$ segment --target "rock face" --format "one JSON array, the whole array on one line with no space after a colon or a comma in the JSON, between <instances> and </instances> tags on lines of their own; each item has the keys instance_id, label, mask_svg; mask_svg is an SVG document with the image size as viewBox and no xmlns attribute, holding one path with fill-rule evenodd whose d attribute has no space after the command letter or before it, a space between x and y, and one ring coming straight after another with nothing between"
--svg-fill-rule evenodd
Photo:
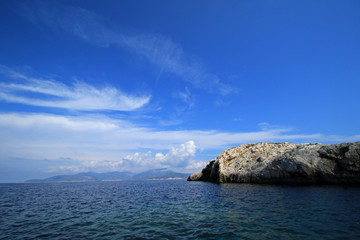
<instances>
[{"instance_id":1,"label":"rock face","mask_svg":"<svg viewBox=\"0 0 360 240\"><path fill-rule=\"evenodd\" d=\"M265 143L247 144L229 149L219 154L216 159L210 161L202 171L189 176L187 181L207 181L223 183L360 183L360 141L353 143L345 143L328 145L307 143L303 144L281 143Z\"/></svg>"}]
</instances>

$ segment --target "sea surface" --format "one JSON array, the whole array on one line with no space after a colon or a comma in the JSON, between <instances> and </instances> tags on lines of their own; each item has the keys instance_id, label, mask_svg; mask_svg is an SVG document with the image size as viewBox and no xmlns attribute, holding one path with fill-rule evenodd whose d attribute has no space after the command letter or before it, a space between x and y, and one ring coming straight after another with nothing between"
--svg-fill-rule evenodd
<instances>
[{"instance_id":1,"label":"sea surface","mask_svg":"<svg viewBox=\"0 0 360 240\"><path fill-rule=\"evenodd\" d=\"M153 181L142 181L64 183L0 184L0 239L197 239L360 239L360 186L286 186L239 184L219 184L200 182L188 182L184 180L175 180Z\"/></svg>"}]
</instances>

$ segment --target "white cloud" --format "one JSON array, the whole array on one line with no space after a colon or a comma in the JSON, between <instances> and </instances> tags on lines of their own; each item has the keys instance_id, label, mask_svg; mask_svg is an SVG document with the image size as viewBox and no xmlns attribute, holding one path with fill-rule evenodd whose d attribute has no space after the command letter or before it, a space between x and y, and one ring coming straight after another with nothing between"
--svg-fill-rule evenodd
<instances>
[{"instance_id":1,"label":"white cloud","mask_svg":"<svg viewBox=\"0 0 360 240\"><path fill-rule=\"evenodd\" d=\"M131 155L130 154L118 160L86 160L81 162L75 161L77 165L60 165L47 167L45 168L46 172L55 173L72 173L92 171L100 172L132 170L139 171L149 169L166 167L166 168L197 169L204 165L204 162L200 162L193 160L196 152L196 147L194 141L189 141L176 147L172 146L167 153L158 152L154 154L150 151L143 153L137 152Z\"/></svg>"},{"instance_id":2,"label":"white cloud","mask_svg":"<svg viewBox=\"0 0 360 240\"><path fill-rule=\"evenodd\" d=\"M107 110L130 111L134 110L143 106L149 102L150 98L149 96L142 96L140 97L128 95L113 87L97 88L80 81L76 81L70 86L64 84L53 79L47 80L29 77L21 73L12 70L6 67L0 65L0 73L11 82L0 82L0 99L10 102L19 103L36 106L62 108L76 110ZM28 93L34 93L39 95L30 97Z\"/></svg>"},{"instance_id":3,"label":"white cloud","mask_svg":"<svg viewBox=\"0 0 360 240\"><path fill-rule=\"evenodd\" d=\"M81 161L73 160L67 165L61 165L61 161L57 160L54 160L52 166L50 161L46 164L51 166L44 166L40 169L46 173L59 174L70 174L82 172L103 172L122 171L126 170L124 164L124 160L89 160Z\"/></svg>"},{"instance_id":4,"label":"white cloud","mask_svg":"<svg viewBox=\"0 0 360 240\"><path fill-rule=\"evenodd\" d=\"M157 153L155 156L155 162L157 162L173 167L177 167L186 166L189 160L193 158L195 156L196 150L196 146L194 141L190 140L183 144L181 144L181 146L177 148L173 147L172 146L170 150L167 154Z\"/></svg>"},{"instance_id":5,"label":"white cloud","mask_svg":"<svg viewBox=\"0 0 360 240\"><path fill-rule=\"evenodd\" d=\"M172 146L169 151L165 154L159 152L153 155L151 151L144 153L136 153L132 155L128 155L123 159L132 163L136 166L144 168L156 168L165 167L176 168L183 167L187 166L190 160L195 156L196 150L196 146L194 142L190 140L183 144L178 147Z\"/></svg>"},{"instance_id":6,"label":"white cloud","mask_svg":"<svg viewBox=\"0 0 360 240\"><path fill-rule=\"evenodd\" d=\"M88 10L54 3L42 2L37 4L27 5L22 9L22 15L37 25L45 24L55 31L60 30L71 34L83 40L95 45L103 47L107 47L111 45L115 45L124 49L128 50L145 59L159 68L161 73L166 72L176 75L182 80L190 83L195 87L224 95L238 92L237 88L221 81L219 77L207 70L201 60L194 56L185 52L181 46L170 39L164 36L157 34L124 34L124 31L119 31L111 27L111 21L100 15Z\"/></svg>"},{"instance_id":7,"label":"white cloud","mask_svg":"<svg viewBox=\"0 0 360 240\"><path fill-rule=\"evenodd\" d=\"M292 129L280 128L262 129L252 132L231 132L186 130L170 131L160 131L151 128L139 127L126 120L114 120L100 115L78 116L61 116L45 114L0 113L0 151L1 161L5 160L11 163L11 159L29 159L33 162L43 159L47 159L45 168L53 173L66 173L84 171L105 171L145 170L151 168L168 167L185 171L197 171L220 152L231 147L246 143L267 141L272 142L282 142L286 141L297 142L318 142L329 143L355 141L360 141L360 135L344 137L340 136L328 136L320 134L293 134ZM42 162L40 160L37 168L41 168ZM66 165L60 164L65 161ZM208 153L213 151L214 155Z\"/></svg>"},{"instance_id":8,"label":"white cloud","mask_svg":"<svg viewBox=\"0 0 360 240\"><path fill-rule=\"evenodd\" d=\"M206 166L209 161L205 162L207 161L199 161L191 160L186 168L188 170L198 170L202 169Z\"/></svg>"},{"instance_id":9,"label":"white cloud","mask_svg":"<svg viewBox=\"0 0 360 240\"><path fill-rule=\"evenodd\" d=\"M346 137L338 136L328 136L320 134L293 134L291 129L282 128L270 129L264 129L252 132L232 132L187 130L169 131L159 131L151 128L139 127L125 120L116 120L97 115L85 116L61 116L46 114L33 114L1 113L0 118L0 157L28 157L54 159L63 157L84 160L108 160L112 161L122 159L127 155L137 152L172 149L167 155L157 155L157 161L167 163L174 156L190 156L195 149L193 145L180 145L186 142L193 141L199 149L221 151L233 146L250 142L273 141L320 142L332 142L355 141L360 139L360 135ZM175 145L179 145L182 147L171 149Z\"/></svg>"}]
</instances>

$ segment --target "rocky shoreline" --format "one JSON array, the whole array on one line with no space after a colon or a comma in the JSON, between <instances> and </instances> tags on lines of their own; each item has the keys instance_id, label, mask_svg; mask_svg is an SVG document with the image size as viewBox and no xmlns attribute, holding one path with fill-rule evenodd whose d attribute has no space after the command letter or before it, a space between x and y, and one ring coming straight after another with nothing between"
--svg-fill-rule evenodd
<instances>
[{"instance_id":1,"label":"rocky shoreline","mask_svg":"<svg viewBox=\"0 0 360 240\"><path fill-rule=\"evenodd\" d=\"M219 154L216 159L211 160L203 170L188 177L188 181L206 181L222 183L277 183L302 184L306 183L310 184L315 183L360 183L360 142L333 144L326 145L317 143L306 143L302 144L284 143L263 143L247 144L241 145L227 150Z\"/></svg>"}]
</instances>

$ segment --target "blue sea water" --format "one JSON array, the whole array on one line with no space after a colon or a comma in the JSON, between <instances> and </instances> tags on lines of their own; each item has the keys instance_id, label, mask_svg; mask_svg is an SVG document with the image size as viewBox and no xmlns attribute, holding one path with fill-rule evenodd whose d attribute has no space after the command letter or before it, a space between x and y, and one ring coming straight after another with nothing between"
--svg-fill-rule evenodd
<instances>
[{"instance_id":1,"label":"blue sea water","mask_svg":"<svg viewBox=\"0 0 360 240\"><path fill-rule=\"evenodd\" d=\"M239 184L217 184L201 182L188 182L184 180L167 180L165 181L132 181L110 182L64 183L8 184L0 184L0 239L360 239L360 186L286 186Z\"/></svg>"}]
</instances>

